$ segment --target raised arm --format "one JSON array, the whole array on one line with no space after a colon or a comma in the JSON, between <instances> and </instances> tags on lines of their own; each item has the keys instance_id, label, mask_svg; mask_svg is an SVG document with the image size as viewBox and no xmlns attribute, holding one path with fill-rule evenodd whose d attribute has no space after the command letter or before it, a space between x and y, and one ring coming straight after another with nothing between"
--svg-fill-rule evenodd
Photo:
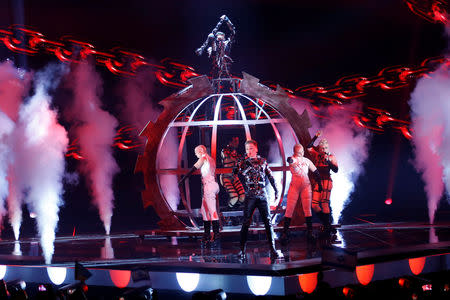
<instances>
[{"instance_id":1,"label":"raised arm","mask_svg":"<svg viewBox=\"0 0 450 300\"><path fill-rule=\"evenodd\" d=\"M204 51L215 37L215 35L219 29L222 25L226 17L228 19L224 14L220 19L216 26L208 36L207 38L200 48L199 48L194 52L199 56L201 56Z\"/></svg>"},{"instance_id":2,"label":"raised arm","mask_svg":"<svg viewBox=\"0 0 450 300\"><path fill-rule=\"evenodd\" d=\"M311 140L307 146L306 145L307 150L311 151L313 146L314 146L314 144L317 139L321 134L321 133L319 130Z\"/></svg>"}]
</instances>

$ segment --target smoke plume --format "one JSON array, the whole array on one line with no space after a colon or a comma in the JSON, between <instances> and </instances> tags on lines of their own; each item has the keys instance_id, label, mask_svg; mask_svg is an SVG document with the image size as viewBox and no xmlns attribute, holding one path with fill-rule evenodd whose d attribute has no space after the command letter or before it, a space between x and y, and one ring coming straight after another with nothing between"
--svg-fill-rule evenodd
<instances>
[{"instance_id":1,"label":"smoke plume","mask_svg":"<svg viewBox=\"0 0 450 300\"><path fill-rule=\"evenodd\" d=\"M170 128L165 136L158 155L158 168L163 169L177 169L177 164L178 150L179 142L176 128ZM177 180L177 176L168 174L162 174L159 176L160 186L163 194L171 208L171 209L176 211L180 200L180 195Z\"/></svg>"},{"instance_id":2,"label":"smoke plume","mask_svg":"<svg viewBox=\"0 0 450 300\"><path fill-rule=\"evenodd\" d=\"M413 136L412 140L414 148L415 157L414 161L416 169L420 172L425 183L425 189L428 200L428 211L430 223L434 223L434 219L438 204L443 194L445 185L448 194L450 190L450 78L450 72L448 64L444 64L435 72L429 76L421 78L418 82L411 96L410 102Z\"/></svg>"},{"instance_id":3,"label":"smoke plume","mask_svg":"<svg viewBox=\"0 0 450 300\"><path fill-rule=\"evenodd\" d=\"M8 60L0 64L0 95L1 99L0 104L0 224L2 224L3 218L6 212L4 205L5 198L8 202L10 221L13 226L15 236L18 240L22 212L19 204L16 203L15 190L15 182L12 182L12 159L13 161L12 141L11 137L15 128L18 117L19 107L28 89L30 78L29 74L21 71L14 67L13 62Z\"/></svg>"},{"instance_id":4,"label":"smoke plume","mask_svg":"<svg viewBox=\"0 0 450 300\"><path fill-rule=\"evenodd\" d=\"M318 114L327 116L327 118L316 118L314 111L306 101L298 101L291 104L299 114L303 113L304 108L308 111L312 125L311 132L313 136L319 130L322 134L316 143L322 138L327 139L330 147L330 152L335 155L339 168L338 173L332 173L333 187L331 194L330 204L332 211L332 215L334 222L339 222L340 217L343 210L350 200L351 193L353 192L356 181L363 171L363 165L368 156L368 150L370 139L370 135L367 129L357 126L354 122L352 116L354 111L358 110L359 104L355 103L336 106L319 107Z\"/></svg>"},{"instance_id":5,"label":"smoke plume","mask_svg":"<svg viewBox=\"0 0 450 300\"><path fill-rule=\"evenodd\" d=\"M106 111L101 108L102 82L100 77L95 71L94 67L89 62L83 62L75 67L72 74L70 84L73 90L74 96L74 100L71 106L66 112L74 127L74 135L78 139L81 153L84 158L81 162L81 172L86 176L93 201L99 211L100 219L102 220L106 234L110 234L111 220L113 213L113 202L114 198L112 186L113 177L119 170L112 153L112 147L118 123L116 119Z\"/></svg>"},{"instance_id":6,"label":"smoke plume","mask_svg":"<svg viewBox=\"0 0 450 300\"><path fill-rule=\"evenodd\" d=\"M52 65L36 75L35 86L35 94L20 108L18 124L14 134L14 166L12 179L15 184L13 196L17 197L15 206L11 206L9 210L20 208L22 192L26 192L23 197L30 211L36 214L37 227L44 256L46 263L50 263L54 250L55 233L58 221L59 207L62 203L63 186L62 182L65 166L65 153L68 143L67 132L58 122L56 112L50 108L51 98L48 94L49 89L57 85L63 70L60 66Z\"/></svg>"},{"instance_id":7,"label":"smoke plume","mask_svg":"<svg viewBox=\"0 0 450 300\"><path fill-rule=\"evenodd\" d=\"M122 118L126 123L131 124L136 127L141 131L149 121L155 121L161 112L152 101L154 88L156 80L154 71L149 69L144 69L137 73L136 77L123 79L122 83L119 88L119 93L123 99L123 102L120 108Z\"/></svg>"}]
</instances>

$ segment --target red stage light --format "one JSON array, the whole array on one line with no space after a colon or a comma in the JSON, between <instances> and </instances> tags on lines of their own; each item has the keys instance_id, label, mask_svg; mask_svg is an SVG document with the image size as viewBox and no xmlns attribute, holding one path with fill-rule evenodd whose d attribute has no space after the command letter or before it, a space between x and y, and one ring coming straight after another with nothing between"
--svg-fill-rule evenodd
<instances>
[{"instance_id":1,"label":"red stage light","mask_svg":"<svg viewBox=\"0 0 450 300\"><path fill-rule=\"evenodd\" d=\"M367 265L359 266L356 267L356 274L359 282L363 285L368 285L372 279L373 278L374 270L374 266L372 263L371 265Z\"/></svg>"},{"instance_id":2,"label":"red stage light","mask_svg":"<svg viewBox=\"0 0 450 300\"><path fill-rule=\"evenodd\" d=\"M389 198L385 200L385 204L387 205L391 205L392 203L393 202L391 198Z\"/></svg>"}]
</instances>

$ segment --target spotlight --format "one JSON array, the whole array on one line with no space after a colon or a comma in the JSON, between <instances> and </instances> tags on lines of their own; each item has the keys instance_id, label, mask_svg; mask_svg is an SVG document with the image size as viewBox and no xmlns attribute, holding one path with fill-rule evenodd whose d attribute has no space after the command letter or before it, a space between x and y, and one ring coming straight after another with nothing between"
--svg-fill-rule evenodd
<instances>
[{"instance_id":1,"label":"spotlight","mask_svg":"<svg viewBox=\"0 0 450 300\"><path fill-rule=\"evenodd\" d=\"M392 202L392 198L389 198L385 200L385 204L387 205L391 205L393 201Z\"/></svg>"},{"instance_id":2,"label":"spotlight","mask_svg":"<svg viewBox=\"0 0 450 300\"><path fill-rule=\"evenodd\" d=\"M11 299L18 299L16 300L28 299L28 296L25 290L26 288L26 283L22 280L15 280L6 283L8 294L9 292L10 298Z\"/></svg>"},{"instance_id":3,"label":"spotlight","mask_svg":"<svg viewBox=\"0 0 450 300\"><path fill-rule=\"evenodd\" d=\"M192 296L192 300L226 300L227 298L226 292L221 289L217 289L215 290L214 290L206 292L195 292Z\"/></svg>"},{"instance_id":4,"label":"spotlight","mask_svg":"<svg viewBox=\"0 0 450 300\"><path fill-rule=\"evenodd\" d=\"M40 300L55 300L57 299L52 285L50 284L40 284L38 287L38 292L36 295L35 299Z\"/></svg>"}]
</instances>

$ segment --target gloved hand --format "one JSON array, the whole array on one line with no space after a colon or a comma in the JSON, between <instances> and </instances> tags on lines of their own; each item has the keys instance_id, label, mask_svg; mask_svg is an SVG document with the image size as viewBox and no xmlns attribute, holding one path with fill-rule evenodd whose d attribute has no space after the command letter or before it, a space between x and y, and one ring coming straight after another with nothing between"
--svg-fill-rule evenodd
<instances>
[{"instance_id":1,"label":"gloved hand","mask_svg":"<svg viewBox=\"0 0 450 300\"><path fill-rule=\"evenodd\" d=\"M292 157L288 157L287 160L288 163L293 163L294 161Z\"/></svg>"},{"instance_id":2,"label":"gloved hand","mask_svg":"<svg viewBox=\"0 0 450 300\"><path fill-rule=\"evenodd\" d=\"M201 56L203 52L202 48L197 48L199 49L195 50L196 55Z\"/></svg>"}]
</instances>

